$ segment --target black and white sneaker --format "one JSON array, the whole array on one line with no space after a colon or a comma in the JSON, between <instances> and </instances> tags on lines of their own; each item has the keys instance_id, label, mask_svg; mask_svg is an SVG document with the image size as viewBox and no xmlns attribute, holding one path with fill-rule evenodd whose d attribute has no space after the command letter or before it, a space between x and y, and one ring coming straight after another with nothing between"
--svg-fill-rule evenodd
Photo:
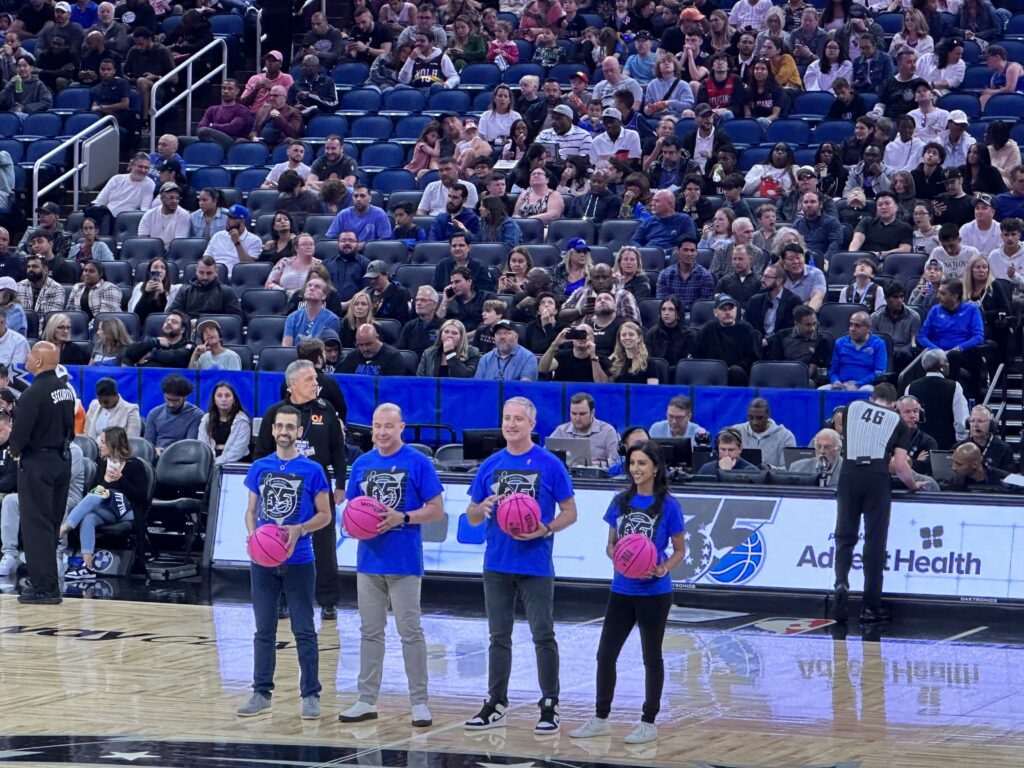
<instances>
[{"instance_id":1,"label":"black and white sneaker","mask_svg":"<svg viewBox=\"0 0 1024 768\"><path fill-rule=\"evenodd\" d=\"M535 727L535 733L543 735L551 735L559 733L560 727L560 720L558 712L557 705L553 703L551 699L546 699L542 702L540 717Z\"/></svg>"},{"instance_id":2,"label":"black and white sneaker","mask_svg":"<svg viewBox=\"0 0 1024 768\"><path fill-rule=\"evenodd\" d=\"M505 705L499 704L493 704L488 701L484 705L480 712L476 716L465 722L464 729L471 731L479 731L506 726L506 709Z\"/></svg>"},{"instance_id":3,"label":"black and white sneaker","mask_svg":"<svg viewBox=\"0 0 1024 768\"><path fill-rule=\"evenodd\" d=\"M97 578L96 572L84 565L73 565L68 567L64 577L66 581L91 581Z\"/></svg>"}]
</instances>

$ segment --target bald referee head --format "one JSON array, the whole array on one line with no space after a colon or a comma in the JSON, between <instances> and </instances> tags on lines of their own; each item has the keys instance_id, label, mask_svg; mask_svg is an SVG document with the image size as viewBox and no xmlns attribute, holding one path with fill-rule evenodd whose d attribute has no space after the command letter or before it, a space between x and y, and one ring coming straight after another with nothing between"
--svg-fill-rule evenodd
<instances>
[{"instance_id":1,"label":"bald referee head","mask_svg":"<svg viewBox=\"0 0 1024 768\"><path fill-rule=\"evenodd\" d=\"M55 369L59 363L59 353L55 345L50 342L44 341L39 341L32 348L26 362L27 369L35 375L47 371Z\"/></svg>"}]
</instances>

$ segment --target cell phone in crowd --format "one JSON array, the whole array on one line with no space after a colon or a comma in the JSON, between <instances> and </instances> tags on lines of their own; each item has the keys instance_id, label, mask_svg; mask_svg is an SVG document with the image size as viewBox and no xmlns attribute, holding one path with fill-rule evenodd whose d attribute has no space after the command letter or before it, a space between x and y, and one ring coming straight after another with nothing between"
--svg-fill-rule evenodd
<instances>
[{"instance_id":1,"label":"cell phone in crowd","mask_svg":"<svg viewBox=\"0 0 1024 768\"><path fill-rule=\"evenodd\" d=\"M568 340L587 340L587 333L585 329L579 328L580 329L574 328L568 331L565 338Z\"/></svg>"},{"instance_id":2,"label":"cell phone in crowd","mask_svg":"<svg viewBox=\"0 0 1024 768\"><path fill-rule=\"evenodd\" d=\"M450 287L446 287L444 291L446 296L450 299L454 297L454 290Z\"/></svg>"},{"instance_id":3,"label":"cell phone in crowd","mask_svg":"<svg viewBox=\"0 0 1024 768\"><path fill-rule=\"evenodd\" d=\"M149 279L151 280L155 280L159 279L159 272L152 269L149 273Z\"/></svg>"}]
</instances>

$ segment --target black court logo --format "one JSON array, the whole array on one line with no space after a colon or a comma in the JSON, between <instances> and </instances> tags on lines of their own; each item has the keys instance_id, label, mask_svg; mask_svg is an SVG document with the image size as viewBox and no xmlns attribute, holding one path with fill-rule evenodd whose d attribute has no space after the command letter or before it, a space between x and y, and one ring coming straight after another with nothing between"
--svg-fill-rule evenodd
<instances>
[{"instance_id":1,"label":"black court logo","mask_svg":"<svg viewBox=\"0 0 1024 768\"><path fill-rule=\"evenodd\" d=\"M938 549L943 547L942 537L944 533L943 525L939 525L931 528L923 527L920 529L920 533L923 549Z\"/></svg>"}]
</instances>

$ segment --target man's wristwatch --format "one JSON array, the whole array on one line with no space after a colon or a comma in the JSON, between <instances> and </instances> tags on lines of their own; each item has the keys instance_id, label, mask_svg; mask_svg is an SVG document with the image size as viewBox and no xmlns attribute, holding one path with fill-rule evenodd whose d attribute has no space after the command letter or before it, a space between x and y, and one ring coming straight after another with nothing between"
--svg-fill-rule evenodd
<instances>
[{"instance_id":1,"label":"man's wristwatch","mask_svg":"<svg viewBox=\"0 0 1024 768\"><path fill-rule=\"evenodd\" d=\"M410 524L410 517L409 513L405 512L407 513L403 513L403 523L406 525Z\"/></svg>"}]
</instances>

